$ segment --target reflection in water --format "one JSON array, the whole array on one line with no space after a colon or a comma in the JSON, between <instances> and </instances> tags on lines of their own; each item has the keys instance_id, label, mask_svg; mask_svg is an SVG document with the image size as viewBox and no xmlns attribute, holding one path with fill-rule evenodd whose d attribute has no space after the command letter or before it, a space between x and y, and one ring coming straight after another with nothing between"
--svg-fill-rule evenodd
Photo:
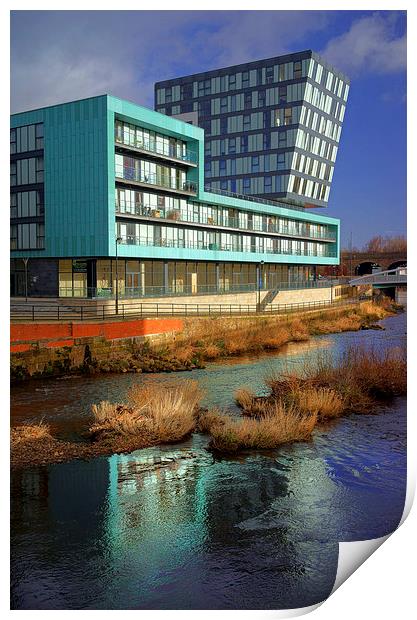
<instances>
[{"instance_id":1,"label":"reflection in water","mask_svg":"<svg viewBox=\"0 0 417 620\"><path fill-rule=\"evenodd\" d=\"M349 416L316 431L312 442L289 445L264 454L247 453L232 459L216 459L206 450L207 438L197 435L179 445L145 449L129 454L14 472L12 478L12 608L186 609L191 608L268 609L307 606L324 599L332 589L337 565L338 541L377 538L392 531L400 521L405 493L405 399L397 399L393 406L375 416ZM242 385L259 388L263 374L288 362L294 365L317 353L317 348L292 348L284 358L277 356L226 365L214 365L198 372L201 383L207 387L211 402L230 407L233 390ZM87 407L88 400L112 397L102 392L105 385L117 399L137 377L113 377L74 380L75 389L66 396L66 419L73 420L82 384L81 406ZM321 339L338 356L350 342L394 346L404 339L404 315L385 321L388 331L338 335ZM50 402L44 398L44 407L64 430L64 415L55 411L55 397L62 403L62 382L50 381ZM15 405L29 412L28 400L17 391ZM166 380L163 375L143 380Z\"/></svg>"}]
</instances>

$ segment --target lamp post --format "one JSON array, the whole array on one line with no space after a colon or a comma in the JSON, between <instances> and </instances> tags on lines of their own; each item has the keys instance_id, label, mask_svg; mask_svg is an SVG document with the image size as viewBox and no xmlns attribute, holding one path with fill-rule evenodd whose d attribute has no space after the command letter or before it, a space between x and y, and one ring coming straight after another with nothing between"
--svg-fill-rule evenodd
<instances>
[{"instance_id":1,"label":"lamp post","mask_svg":"<svg viewBox=\"0 0 417 620\"><path fill-rule=\"evenodd\" d=\"M119 290L118 269L118 244L121 243L122 239L119 235L117 238L116 236L116 286L115 305L116 315L118 315L118 309L119 311L118 303L119 299L118 294Z\"/></svg>"},{"instance_id":2,"label":"lamp post","mask_svg":"<svg viewBox=\"0 0 417 620\"><path fill-rule=\"evenodd\" d=\"M261 287L264 261L262 259L259 264L258 280L257 293L257 311L260 312L261 308Z\"/></svg>"},{"instance_id":3,"label":"lamp post","mask_svg":"<svg viewBox=\"0 0 417 620\"><path fill-rule=\"evenodd\" d=\"M23 258L24 265L25 269L25 300L27 303L28 299L28 264L29 258Z\"/></svg>"}]
</instances>

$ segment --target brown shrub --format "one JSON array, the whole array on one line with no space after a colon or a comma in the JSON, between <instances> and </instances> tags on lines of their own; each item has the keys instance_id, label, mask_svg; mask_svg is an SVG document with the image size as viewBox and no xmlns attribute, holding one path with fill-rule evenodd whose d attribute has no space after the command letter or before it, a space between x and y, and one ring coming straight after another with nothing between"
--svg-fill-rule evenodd
<instances>
[{"instance_id":1,"label":"brown shrub","mask_svg":"<svg viewBox=\"0 0 417 620\"><path fill-rule=\"evenodd\" d=\"M317 414L318 418L323 420L337 417L342 414L344 407L344 401L340 395L330 388L308 388L303 391L303 389L298 389L290 394L290 398L297 410L304 414Z\"/></svg>"},{"instance_id":2,"label":"brown shrub","mask_svg":"<svg viewBox=\"0 0 417 620\"><path fill-rule=\"evenodd\" d=\"M244 449L270 449L275 448L284 443L295 441L305 440L309 438L317 421L317 415L301 415L293 408L284 407L282 403L276 403L271 406L269 415L260 419L233 419L225 415L210 428L211 441L210 446L217 451L229 453Z\"/></svg>"},{"instance_id":3,"label":"brown shrub","mask_svg":"<svg viewBox=\"0 0 417 620\"><path fill-rule=\"evenodd\" d=\"M235 400L238 406L245 410L250 410L253 406L255 400L255 396L253 392L246 388L239 388L235 393Z\"/></svg>"},{"instance_id":4,"label":"brown shrub","mask_svg":"<svg viewBox=\"0 0 417 620\"><path fill-rule=\"evenodd\" d=\"M159 384L155 383L133 386L128 393L130 404L129 408L123 405L112 405L105 401L91 408L97 422L89 430L94 433L101 432L119 435L149 436L154 441L166 442L177 441L183 438L195 429L197 407L202 396L202 392L196 380L185 380L185 381L169 384Z\"/></svg>"},{"instance_id":5,"label":"brown shrub","mask_svg":"<svg viewBox=\"0 0 417 620\"><path fill-rule=\"evenodd\" d=\"M51 438L50 426L42 420L36 424L26 424L16 427L11 430L11 437L12 447L20 443L43 440L47 438Z\"/></svg>"},{"instance_id":6,"label":"brown shrub","mask_svg":"<svg viewBox=\"0 0 417 620\"><path fill-rule=\"evenodd\" d=\"M208 343L207 345L206 343L203 353L203 355L205 359L215 359L219 357L222 353L221 349L217 344L213 343Z\"/></svg>"}]
</instances>

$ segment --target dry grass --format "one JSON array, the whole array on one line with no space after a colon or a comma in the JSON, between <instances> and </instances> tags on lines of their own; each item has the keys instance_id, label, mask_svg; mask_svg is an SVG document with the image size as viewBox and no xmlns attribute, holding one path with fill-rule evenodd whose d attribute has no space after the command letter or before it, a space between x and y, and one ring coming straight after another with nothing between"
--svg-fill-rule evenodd
<instances>
[{"instance_id":1,"label":"dry grass","mask_svg":"<svg viewBox=\"0 0 417 620\"><path fill-rule=\"evenodd\" d=\"M16 427L11 430L11 437L12 447L18 444L22 443L42 440L47 438L51 438L50 426L42 420L36 424L27 424Z\"/></svg>"},{"instance_id":2,"label":"dry grass","mask_svg":"<svg viewBox=\"0 0 417 620\"><path fill-rule=\"evenodd\" d=\"M239 388L235 393L235 400L238 406L244 410L250 410L253 406L256 398L254 393L250 390L246 388Z\"/></svg>"},{"instance_id":3,"label":"dry grass","mask_svg":"<svg viewBox=\"0 0 417 620\"><path fill-rule=\"evenodd\" d=\"M191 362L191 361L195 356L195 351L194 347L190 344L185 343L177 349L176 348L175 355L176 359L183 363L187 362Z\"/></svg>"},{"instance_id":4,"label":"dry grass","mask_svg":"<svg viewBox=\"0 0 417 620\"><path fill-rule=\"evenodd\" d=\"M169 442L181 440L195 429L197 408L203 394L196 380L186 380L179 382L161 385L155 383L133 386L128 394L129 406L115 405L104 401L97 405L92 405L92 412L96 423L90 428L92 432L106 432L118 435L138 435L151 437L152 441Z\"/></svg>"},{"instance_id":5,"label":"dry grass","mask_svg":"<svg viewBox=\"0 0 417 620\"><path fill-rule=\"evenodd\" d=\"M304 391L300 389L291 392L289 397L298 411L304 414L316 414L320 420L335 418L340 416L344 409L344 400L340 395L330 388L309 388Z\"/></svg>"},{"instance_id":6,"label":"dry grass","mask_svg":"<svg viewBox=\"0 0 417 620\"><path fill-rule=\"evenodd\" d=\"M286 407L281 403L275 403L270 406L268 415L259 419L244 418L240 419L233 419L226 415L215 414L208 429L211 436L210 446L217 451L231 453L244 449L272 449L289 442L307 440L311 435L317 421L317 414L307 415L302 415L293 407Z\"/></svg>"},{"instance_id":7,"label":"dry grass","mask_svg":"<svg viewBox=\"0 0 417 620\"><path fill-rule=\"evenodd\" d=\"M271 389L272 397L276 399L288 398L292 393L297 395L309 393L310 402L317 399L319 393L322 400L332 400L331 408L339 408L338 400L328 392L326 398L321 390L331 390L341 401L342 412L367 412L372 404L396 396L405 394L407 389L405 352L397 350L382 352L358 348L350 348L337 362L327 353L323 352L316 357L312 363L305 364L300 375L291 374L286 376L271 377L265 381ZM313 398L313 389L317 392ZM321 417L327 417L324 412Z\"/></svg>"},{"instance_id":8,"label":"dry grass","mask_svg":"<svg viewBox=\"0 0 417 620\"><path fill-rule=\"evenodd\" d=\"M215 359L221 356L222 352L221 348L216 344L212 343L208 343L205 347L203 351L203 354L204 358L210 360Z\"/></svg>"}]
</instances>

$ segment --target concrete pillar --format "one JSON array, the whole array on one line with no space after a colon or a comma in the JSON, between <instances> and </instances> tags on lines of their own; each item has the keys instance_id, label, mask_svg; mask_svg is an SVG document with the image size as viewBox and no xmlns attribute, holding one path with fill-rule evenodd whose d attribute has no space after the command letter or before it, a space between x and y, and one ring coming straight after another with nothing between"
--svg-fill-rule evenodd
<instances>
[{"instance_id":1,"label":"concrete pillar","mask_svg":"<svg viewBox=\"0 0 417 620\"><path fill-rule=\"evenodd\" d=\"M145 293L145 265L144 261L140 261L140 283L141 295L144 295Z\"/></svg>"},{"instance_id":2,"label":"concrete pillar","mask_svg":"<svg viewBox=\"0 0 417 620\"><path fill-rule=\"evenodd\" d=\"M219 263L216 263L216 291L218 292L220 288L220 267Z\"/></svg>"},{"instance_id":3,"label":"concrete pillar","mask_svg":"<svg viewBox=\"0 0 417 620\"><path fill-rule=\"evenodd\" d=\"M167 293L169 292L169 276L168 265L168 261L164 261L163 274L163 284L164 292Z\"/></svg>"}]
</instances>

